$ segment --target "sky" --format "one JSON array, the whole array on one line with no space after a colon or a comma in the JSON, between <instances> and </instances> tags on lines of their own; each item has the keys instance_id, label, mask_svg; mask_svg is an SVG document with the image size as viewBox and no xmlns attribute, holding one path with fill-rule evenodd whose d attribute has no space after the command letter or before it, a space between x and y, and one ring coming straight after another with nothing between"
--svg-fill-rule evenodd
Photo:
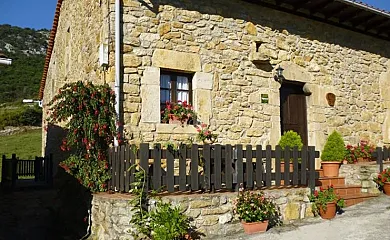
<instances>
[{"instance_id":1,"label":"sky","mask_svg":"<svg viewBox=\"0 0 390 240\"><path fill-rule=\"evenodd\" d=\"M41 28L51 29L52 23L54 16L57 0L0 0L0 24L9 24L15 26L32 28L37 29L43 29ZM390 11L390 0L362 0L366 3L378 8L385 10Z\"/></svg>"}]
</instances>

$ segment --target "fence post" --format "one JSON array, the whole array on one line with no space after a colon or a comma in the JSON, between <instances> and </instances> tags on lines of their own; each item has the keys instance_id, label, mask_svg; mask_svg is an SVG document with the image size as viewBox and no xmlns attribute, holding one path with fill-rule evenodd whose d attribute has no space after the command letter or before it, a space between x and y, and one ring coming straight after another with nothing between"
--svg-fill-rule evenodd
<instances>
[{"instance_id":1,"label":"fence post","mask_svg":"<svg viewBox=\"0 0 390 240\"><path fill-rule=\"evenodd\" d=\"M382 149L381 147L377 147L376 150L377 150L377 154L376 161L377 159L377 164L379 164L379 172L382 172L383 170L383 154Z\"/></svg>"},{"instance_id":2,"label":"fence post","mask_svg":"<svg viewBox=\"0 0 390 240\"><path fill-rule=\"evenodd\" d=\"M18 161L16 157L16 154L12 154L11 164L12 168L12 190L15 187L16 181L18 177L17 174L17 165Z\"/></svg>"},{"instance_id":3,"label":"fence post","mask_svg":"<svg viewBox=\"0 0 390 240\"><path fill-rule=\"evenodd\" d=\"M308 184L311 191L313 193L315 189L315 154L315 147L311 146L308 147L309 151L308 153L309 157L309 184Z\"/></svg>"},{"instance_id":4,"label":"fence post","mask_svg":"<svg viewBox=\"0 0 390 240\"><path fill-rule=\"evenodd\" d=\"M35 158L34 165L34 171L35 181L37 182L39 179L39 165L38 167L39 161L39 157L36 156Z\"/></svg>"}]
</instances>

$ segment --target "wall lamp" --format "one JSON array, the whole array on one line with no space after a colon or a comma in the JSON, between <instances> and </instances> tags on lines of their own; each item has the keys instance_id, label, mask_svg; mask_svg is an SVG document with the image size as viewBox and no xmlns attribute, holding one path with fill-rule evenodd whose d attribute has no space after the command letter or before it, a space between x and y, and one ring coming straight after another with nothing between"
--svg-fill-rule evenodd
<instances>
[{"instance_id":1,"label":"wall lamp","mask_svg":"<svg viewBox=\"0 0 390 240\"><path fill-rule=\"evenodd\" d=\"M283 70L284 70L280 65L276 70L276 75L274 77L275 81L279 82L281 85L284 79L285 79L283 75Z\"/></svg>"}]
</instances>

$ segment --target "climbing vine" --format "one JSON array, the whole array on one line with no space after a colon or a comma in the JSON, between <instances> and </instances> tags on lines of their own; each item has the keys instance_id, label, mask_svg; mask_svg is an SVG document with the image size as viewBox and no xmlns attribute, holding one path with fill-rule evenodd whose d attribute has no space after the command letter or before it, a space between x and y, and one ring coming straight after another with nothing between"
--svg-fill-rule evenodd
<instances>
[{"instance_id":1,"label":"climbing vine","mask_svg":"<svg viewBox=\"0 0 390 240\"><path fill-rule=\"evenodd\" d=\"M114 138L117 133L116 128L115 98L115 94L107 84L103 85L94 85L90 82L86 83L80 82L68 83L59 89L58 93L48 104L49 108L47 121L51 124L60 123L64 123L67 134L60 147L62 151L72 151L73 155L59 164L66 171L77 178L80 183L94 192L106 190L106 183L109 179L108 170L108 148L113 142ZM120 143L120 135L117 135Z\"/></svg>"}]
</instances>

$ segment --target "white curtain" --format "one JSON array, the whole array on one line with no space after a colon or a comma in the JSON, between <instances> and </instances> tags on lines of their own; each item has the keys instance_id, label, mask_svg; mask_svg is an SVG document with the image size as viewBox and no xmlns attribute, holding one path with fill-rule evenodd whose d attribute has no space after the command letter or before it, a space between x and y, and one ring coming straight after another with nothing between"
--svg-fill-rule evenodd
<instances>
[{"instance_id":1,"label":"white curtain","mask_svg":"<svg viewBox=\"0 0 390 240\"><path fill-rule=\"evenodd\" d=\"M189 101L189 89L188 78L184 76L177 76L177 100L180 101ZM186 91L180 91L182 90L188 90Z\"/></svg>"}]
</instances>

